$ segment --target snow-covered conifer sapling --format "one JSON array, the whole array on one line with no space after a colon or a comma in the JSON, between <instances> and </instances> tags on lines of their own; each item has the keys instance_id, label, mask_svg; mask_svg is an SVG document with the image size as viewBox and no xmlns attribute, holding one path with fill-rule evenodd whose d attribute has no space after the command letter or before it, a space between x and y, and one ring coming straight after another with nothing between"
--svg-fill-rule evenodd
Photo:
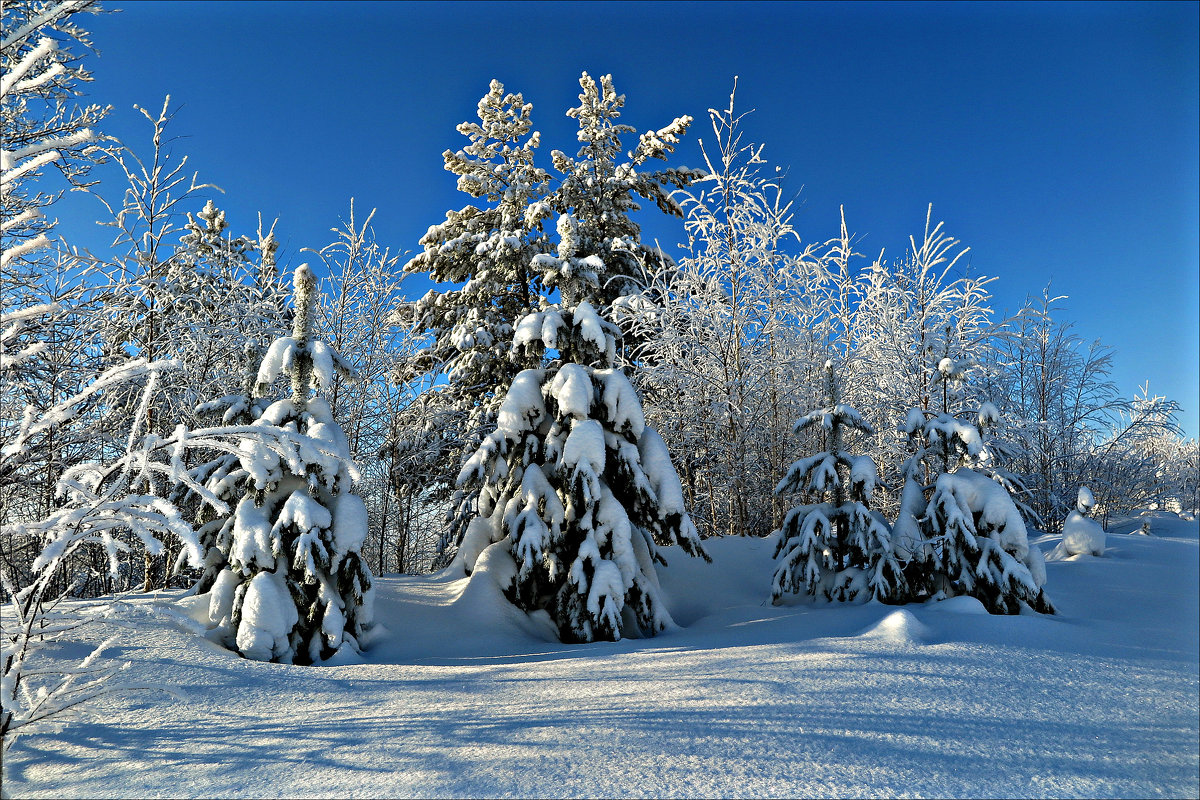
<instances>
[{"instance_id":1,"label":"snow-covered conifer sapling","mask_svg":"<svg viewBox=\"0 0 1200 800\"><path fill-rule=\"evenodd\" d=\"M1062 539L1047 558L1053 561L1077 555L1086 555L1103 556L1106 544L1106 536L1103 527L1095 520L1091 518L1091 513L1096 504L1095 498L1088 486L1081 486L1078 492L1076 507L1067 515L1062 528Z\"/></svg>"},{"instance_id":2,"label":"snow-covered conifer sapling","mask_svg":"<svg viewBox=\"0 0 1200 800\"><path fill-rule=\"evenodd\" d=\"M905 465L906 487L922 464L935 477L927 504L910 497L911 506L902 505L901 515L913 516L916 507L925 506L918 521L920 539L912 544L905 572L914 599L969 595L978 598L991 614L1017 614L1023 604L1042 613L1054 613L1054 607L1042 588L1046 579L1044 560L1039 549L1029 545L1025 523L1014 500L1002 483L972 468L985 468L991 456L983 441L981 426L995 422L995 407L987 402L976 411L957 414L949 412L950 384L962 381L971 365L943 357L937 369L943 392L942 412L910 410L903 429L916 445L916 451Z\"/></svg>"},{"instance_id":3,"label":"snow-covered conifer sapling","mask_svg":"<svg viewBox=\"0 0 1200 800\"><path fill-rule=\"evenodd\" d=\"M349 490L358 473L344 435L319 391L330 384L336 369L349 378L353 372L335 351L313 336L312 317L316 298L316 278L305 264L295 274L295 313L293 335L275 339L262 360L253 395L266 396L277 377L288 377L292 396L267 405L251 426L275 426L297 445L290 451L269 448L247 437L239 448L240 467L219 479L230 486L211 487L219 496L235 486L240 496L228 535L219 538L227 565L216 578L210 593L209 615L218 637L249 659L306 664L328 659L345 646L356 652L372 622L373 604L372 577L360 554L367 523L365 504Z\"/></svg>"},{"instance_id":4,"label":"snow-covered conifer sapling","mask_svg":"<svg viewBox=\"0 0 1200 800\"><path fill-rule=\"evenodd\" d=\"M902 570L892 551L890 526L880 514L870 509L870 501L879 479L876 464L870 456L850 454L843 445L844 428L872 435L873 427L852 407L841 402L833 361L827 361L824 368L828 405L800 417L793 430L797 434L813 425L820 425L825 435L826 450L794 462L776 488L777 493L803 493L826 498L820 502L796 506L786 514L778 534L775 557L782 557L772 577L772 600L777 604L785 593L798 593L802 588L809 595L844 601L875 599L883 602L900 601L906 592Z\"/></svg>"}]
</instances>

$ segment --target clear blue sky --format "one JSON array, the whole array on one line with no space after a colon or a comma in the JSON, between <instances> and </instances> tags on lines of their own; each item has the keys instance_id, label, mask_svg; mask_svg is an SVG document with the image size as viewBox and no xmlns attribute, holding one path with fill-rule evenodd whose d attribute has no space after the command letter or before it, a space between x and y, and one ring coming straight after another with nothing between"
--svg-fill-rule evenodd
<instances>
[{"instance_id":1,"label":"clear blue sky","mask_svg":"<svg viewBox=\"0 0 1200 800\"><path fill-rule=\"evenodd\" d=\"M172 130L202 180L219 184L234 229L251 232L258 212L279 221L286 256L323 244L354 196L359 211L375 208L378 237L396 250L413 250L426 228L466 202L442 167L441 151L466 143L453 127L470 118L493 77L532 102L544 149L575 150L574 125L563 113L577 102L579 73L610 74L627 98L626 121L644 131L687 113L698 119L674 164L700 164L695 138L707 134L706 108L724 107L735 74L749 138L766 144L765 157L787 169L792 189L803 189L797 226L806 241L835 235L839 203L845 205L850 229L864 236L860 252L902 254L909 234L920 234L928 202L950 232L972 248L972 271L1000 277L993 285L997 310L1013 311L1050 281L1081 336L1100 339L1117 350L1115 380L1131 396L1142 382L1183 404L1186 434L1200 433L1200 252L1198 226L1200 69L1198 3L911 4L895 3L372 3L168 2L108 2L122 13L86 18L101 56L90 59L93 99L115 106L105 130L144 152L148 127L131 109L134 102L157 111L168 92L179 110ZM647 230L668 245L677 228L657 224Z\"/></svg>"}]
</instances>

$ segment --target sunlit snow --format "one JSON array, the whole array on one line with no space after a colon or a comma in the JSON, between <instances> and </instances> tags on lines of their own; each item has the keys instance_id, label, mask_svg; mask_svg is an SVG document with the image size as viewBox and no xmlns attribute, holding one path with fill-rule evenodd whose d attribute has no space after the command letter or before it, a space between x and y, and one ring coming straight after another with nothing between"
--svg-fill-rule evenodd
<instances>
[{"instance_id":1,"label":"sunlit snow","mask_svg":"<svg viewBox=\"0 0 1200 800\"><path fill-rule=\"evenodd\" d=\"M790 603L773 608L767 596L773 541L738 537L706 541L712 565L666 548L669 566L658 571L676 625L654 638L571 646L559 644L545 612L525 616L502 597L503 568L489 582L441 575L378 578L376 618L385 626L362 656L335 656L336 666L303 667L247 661L207 641L201 633L208 597L134 599L111 622L138 629L112 656L131 661L130 677L185 690L181 699L142 693L103 698L89 716L59 731L26 735L9 751L7 794L45 797L242 796L246 797L683 796L1194 796L1200 779L1200 712L1197 523L1162 514L1151 518L1153 536L1137 536L1143 517L1110 525L1104 557L1049 563L1047 581L1060 615L991 616L970 596L913 606ZM1048 553L1060 538L1044 535L1029 544Z\"/></svg>"}]
</instances>

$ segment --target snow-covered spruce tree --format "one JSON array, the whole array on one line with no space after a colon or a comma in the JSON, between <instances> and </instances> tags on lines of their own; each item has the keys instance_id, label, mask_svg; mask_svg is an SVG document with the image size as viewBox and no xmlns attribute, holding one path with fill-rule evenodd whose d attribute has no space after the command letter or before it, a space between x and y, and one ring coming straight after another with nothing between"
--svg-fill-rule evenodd
<instances>
[{"instance_id":1,"label":"snow-covered spruce tree","mask_svg":"<svg viewBox=\"0 0 1200 800\"><path fill-rule=\"evenodd\" d=\"M362 500L348 491L358 474L344 436L324 399L309 393L329 386L335 371L352 372L339 355L312 334L317 279L305 264L295 273L295 312L293 336L277 338L264 357L254 394L264 396L276 378L285 375L291 380L291 398L275 401L251 424L287 430L299 444L291 459L246 438L240 453L240 469L229 473L223 480L239 487L242 496L233 515L231 535L227 539L226 567L217 577L210 593L210 619L225 642L249 659L309 663L328 658L344 646L359 650L359 640L372 622L373 596L371 575L359 552L366 534L366 512Z\"/></svg>"},{"instance_id":2,"label":"snow-covered spruce tree","mask_svg":"<svg viewBox=\"0 0 1200 800\"><path fill-rule=\"evenodd\" d=\"M661 436L645 424L641 403L625 374L613 365L619 331L579 297L605 268L599 257L576 258L569 220L560 226L564 234L557 258L541 257L534 264L556 274L564 302L523 317L514 333L514 346L540 358L556 353L543 367L520 371L503 399L496 427L461 469L459 484L479 487L479 515L472 520L459 554L463 568L471 573L484 549L496 541L497 557L511 559L512 575L505 593L520 609L548 611L564 642L616 640L631 631L653 636L671 622L661 597L654 562L662 561L655 544L678 543L686 553L708 558L683 504L682 490Z\"/></svg>"},{"instance_id":3,"label":"snow-covered spruce tree","mask_svg":"<svg viewBox=\"0 0 1200 800\"><path fill-rule=\"evenodd\" d=\"M991 457L982 439L981 428L995 421L995 407L988 403L976 410L956 415L949 411L950 384L961 383L969 365L944 357L938 365L943 410L937 413L915 408L908 413L903 429L916 449L903 468L905 484L897 527L897 551L908 555L905 573L912 599L969 595L978 598L990 613L1018 614L1022 603L1041 613L1054 613L1054 607L1042 589L1046 579L1044 560L1039 549L1029 546L1025 522L1004 484L975 469L987 464ZM918 483L922 467L933 480L931 497L925 502L925 487Z\"/></svg>"},{"instance_id":4,"label":"snow-covered spruce tree","mask_svg":"<svg viewBox=\"0 0 1200 800\"><path fill-rule=\"evenodd\" d=\"M798 593L802 587L808 595L845 601L874 599L885 602L901 601L906 593L903 572L892 551L890 526L878 513L870 510L870 501L878 479L877 467L869 455L854 456L844 449L843 429L856 430L868 435L874 432L870 424L852 407L841 403L833 361L825 362L827 405L800 418L793 429L796 434L818 424L823 430L827 449L793 463L775 489L779 494L800 492L826 497L823 502L798 506L785 514L774 556L783 556L772 577L772 601L778 603L785 592Z\"/></svg>"},{"instance_id":5,"label":"snow-covered spruce tree","mask_svg":"<svg viewBox=\"0 0 1200 800\"><path fill-rule=\"evenodd\" d=\"M636 289L632 283L618 278L639 274L640 263L654 254L640 242L640 229L628 216L638 209L633 194L653 200L665 212L683 216L668 189L684 185L701 172L683 169L645 170L648 159L665 159L692 120L682 116L663 129L644 133L627 161L623 160L620 136L635 129L616 123L625 99L614 92L610 76L603 77L600 87L584 72L580 106L566 112L578 120L581 148L573 159L556 150L551 159L562 176L558 186L550 189L551 175L532 162L541 138L530 122L531 106L518 94L507 94L496 80L479 104L480 123L464 123L457 128L472 141L463 151L443 153L447 170L459 175L459 189L488 202L448 213L445 223L432 227L421 242L425 249L406 266L407 271L428 271L436 281L465 283L460 290L432 292L408 310L414 330L431 334L431 345L414 360L402 380L446 373L448 385L437 390L440 403L454 410L460 435L446 443L451 469L473 452L486 432L492 428L507 387L519 371L537 364L512 357L512 335L519 318L537 309L540 295L558 288L560 277L549 263L530 269L532 258L552 248L542 224L555 211L568 216L575 226L576 258L598 257L606 266L604 276L585 291L594 308L604 308L616 297ZM472 489L456 494L446 544L462 541L467 522L474 516L477 498Z\"/></svg>"}]
</instances>

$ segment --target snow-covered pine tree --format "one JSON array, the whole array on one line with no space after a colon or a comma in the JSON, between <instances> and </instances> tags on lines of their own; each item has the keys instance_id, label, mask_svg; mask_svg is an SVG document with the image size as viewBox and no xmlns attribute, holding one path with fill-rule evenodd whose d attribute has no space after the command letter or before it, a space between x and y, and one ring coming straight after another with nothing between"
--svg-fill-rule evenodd
<instances>
[{"instance_id":1,"label":"snow-covered pine tree","mask_svg":"<svg viewBox=\"0 0 1200 800\"><path fill-rule=\"evenodd\" d=\"M309 663L328 658L346 645L358 651L361 637L371 624L373 609L372 577L359 552L366 534L366 512L362 500L349 491L359 472L350 456L346 439L319 392L330 384L336 369L348 376L352 371L339 355L312 334L317 279L305 264L295 274L295 313L293 335L275 339L262 361L253 395L264 396L280 375L290 378L292 395L265 408L252 426L272 426L287 432L297 445L287 459L280 452L245 438L239 455L240 469L229 473L223 480L238 486L242 496L234 513L226 558L228 566L219 573L210 593L210 618L223 640L249 659Z\"/></svg>"},{"instance_id":2,"label":"snow-covered pine tree","mask_svg":"<svg viewBox=\"0 0 1200 800\"><path fill-rule=\"evenodd\" d=\"M582 144L574 159L557 150L551 152L554 167L563 177L548 200L552 209L573 219L576 258L598 257L605 268L598 281L587 289L586 299L597 308L604 308L620 296L639 293L642 267L668 257L641 242L639 226L629 216L640 208L633 195L652 200L662 212L681 218L685 215L671 192L707 174L702 170L683 168L645 169L651 158L665 161L694 119L687 115L679 117L662 129L641 133L637 146L625 158L620 137L637 129L618 122L626 97L615 92L611 75L602 75L599 84L585 71L580 78L580 105L567 111L567 115L578 120L577 140ZM549 288L559 284L559 276L550 268L543 271Z\"/></svg>"},{"instance_id":3,"label":"snow-covered pine tree","mask_svg":"<svg viewBox=\"0 0 1200 800\"><path fill-rule=\"evenodd\" d=\"M917 449L903 467L906 481L897 525L910 537L913 520L918 528L916 539L899 543L909 556L905 572L912 598L970 595L979 599L990 613L1017 614L1023 602L1040 613L1054 613L1054 607L1042 588L1046 580L1044 560L1039 549L1029 546L1024 520L1004 484L972 468L984 466L990 459L980 428L995 421L995 407L987 402L978 410L956 415L950 412L950 385L962 383L970 364L943 357L937 366L942 398L942 411L937 413L915 409L909 411L903 429ZM921 466L933 477L932 494L926 503L918 478Z\"/></svg>"},{"instance_id":4,"label":"snow-covered pine tree","mask_svg":"<svg viewBox=\"0 0 1200 800\"><path fill-rule=\"evenodd\" d=\"M797 506L784 516L774 557L783 556L772 577L772 601L778 603L785 592L798 593L802 587L810 595L845 601L874 599L886 602L900 601L906 594L902 570L892 551L890 526L877 512L870 510L870 501L879 477L875 463L869 455L854 456L844 449L843 430L847 428L871 435L874 428L852 407L841 402L833 361L827 361L824 368L828 404L800 418L793 429L796 434L816 424L823 428L826 450L794 462L776 488L777 494L801 492L826 497L825 501Z\"/></svg>"},{"instance_id":5,"label":"snow-covered pine tree","mask_svg":"<svg viewBox=\"0 0 1200 800\"><path fill-rule=\"evenodd\" d=\"M578 258L571 219L563 214L559 226L563 236L557 257L541 256L533 264L555 277L563 301L521 318L512 345L545 362L542 367L523 370L514 379L501 404L496 427L462 468L458 484L479 489L479 515L472 520L459 554L464 570L473 571L483 549L497 541L498 557L511 559L511 576L505 594L525 611L548 610L564 642L615 640L632 631L651 636L671 623L661 596L654 561L664 562L655 545L677 543L685 552L708 559L684 505L681 487L662 438L645 423L641 403L628 379L614 363L619 331L581 297L605 267L596 255Z\"/></svg>"},{"instance_id":6,"label":"snow-covered pine tree","mask_svg":"<svg viewBox=\"0 0 1200 800\"><path fill-rule=\"evenodd\" d=\"M529 262L548 247L541 224L551 211L543 201L550 176L532 162L541 137L532 127L531 105L518 93L506 93L502 84L494 79L477 108L479 122L464 122L456 129L470 140L462 150L443 152L446 170L458 176L458 188L477 202L446 214L445 222L432 226L419 242L424 248L404 266L405 273L427 273L435 282L463 284L449 291L434 290L401 311L404 323L429 339L429 344L412 358L401 375L401 383L447 375L448 383L437 390L439 404L453 409L459 436L446 450L444 482L452 484L458 467L495 423L496 413L510 382L525 364L510 357L514 323L523 315L536 310L539 293ZM450 538L458 539L475 496L458 497Z\"/></svg>"}]
</instances>

